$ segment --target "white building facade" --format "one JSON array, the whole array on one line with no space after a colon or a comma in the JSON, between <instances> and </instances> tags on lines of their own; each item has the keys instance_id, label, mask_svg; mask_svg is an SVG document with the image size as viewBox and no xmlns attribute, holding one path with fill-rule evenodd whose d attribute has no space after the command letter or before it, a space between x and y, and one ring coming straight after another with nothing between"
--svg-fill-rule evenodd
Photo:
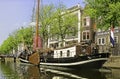
<instances>
[{"instance_id":1,"label":"white building facade","mask_svg":"<svg viewBox=\"0 0 120 79\"><path fill-rule=\"evenodd\" d=\"M65 46L66 46L73 43L80 43L81 39L81 30L79 29L81 29L82 15L82 9L79 4L77 5L72 7L67 10L71 11L69 12L74 14L77 15L78 21L76 28L77 26L77 34L72 36L67 35L64 40L65 40L64 45ZM55 36L53 40L53 38L49 38L48 41L48 48L52 48L51 47L55 48L59 48L60 46L60 41L59 43L60 39L59 41Z\"/></svg>"}]
</instances>

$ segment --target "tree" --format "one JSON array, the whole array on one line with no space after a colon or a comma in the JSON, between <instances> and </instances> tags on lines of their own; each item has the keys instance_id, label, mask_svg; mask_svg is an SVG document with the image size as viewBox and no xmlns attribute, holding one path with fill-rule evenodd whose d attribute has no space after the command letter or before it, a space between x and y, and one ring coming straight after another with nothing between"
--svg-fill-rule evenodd
<instances>
[{"instance_id":1,"label":"tree","mask_svg":"<svg viewBox=\"0 0 120 79\"><path fill-rule=\"evenodd\" d=\"M22 26L22 29L18 30L15 36L16 37L18 38L16 39L18 43L25 43L23 44L27 45L31 46L33 42L33 32L32 27L23 28Z\"/></svg>"},{"instance_id":2,"label":"tree","mask_svg":"<svg viewBox=\"0 0 120 79\"><path fill-rule=\"evenodd\" d=\"M9 35L9 36L3 43L0 48L1 53L10 53L12 50L17 48L16 40L15 39L14 35Z\"/></svg>"},{"instance_id":3,"label":"tree","mask_svg":"<svg viewBox=\"0 0 120 79\"><path fill-rule=\"evenodd\" d=\"M48 41L48 37L49 39L50 35L48 31L48 29L52 22L54 18L53 14L55 11L54 5L52 4L48 5L43 6L42 10L40 12L40 19L39 17L40 21L40 26L41 24L40 29L40 36L42 39L42 40L44 47L47 47Z\"/></svg>"},{"instance_id":4,"label":"tree","mask_svg":"<svg viewBox=\"0 0 120 79\"><path fill-rule=\"evenodd\" d=\"M119 26L120 24L120 1L118 0L85 0L86 2L86 8L85 13L89 15L96 20L97 27L103 29L103 28L106 29L110 27L111 27L111 25L115 27L115 26Z\"/></svg>"},{"instance_id":5,"label":"tree","mask_svg":"<svg viewBox=\"0 0 120 79\"><path fill-rule=\"evenodd\" d=\"M62 6L58 6L56 9L55 7L53 4L47 5L46 5L41 8L39 16L41 17L39 17L40 27L39 31L40 35L41 39L42 37L42 42L44 46L42 47L46 48L48 43L48 38L51 38L53 36L55 37L56 36L62 40L63 41L64 41L63 39L65 38L66 34L73 32L74 29L74 35L77 29L73 28L76 26L75 23L75 21L77 25L77 19L76 21L75 15L71 14L68 12L67 11L64 5L62 3ZM64 11L65 12L64 14L60 14ZM69 28L69 32L68 30Z\"/></svg>"},{"instance_id":6,"label":"tree","mask_svg":"<svg viewBox=\"0 0 120 79\"><path fill-rule=\"evenodd\" d=\"M11 34L9 36L3 43L0 47L0 52L3 53L10 53L13 49L16 50L17 50L17 48L18 44L23 43L28 46L31 46L33 42L33 35L32 28L30 27L26 27L28 28L24 28L17 30Z\"/></svg>"},{"instance_id":7,"label":"tree","mask_svg":"<svg viewBox=\"0 0 120 79\"><path fill-rule=\"evenodd\" d=\"M57 38L57 40L58 38L60 43L61 41L61 46L63 46L63 42L66 40L64 40L66 36L66 35L70 34L74 34L72 33L76 34L77 32L77 28L76 28L78 21L77 17L76 16L76 15L71 13L69 9L68 11L65 6L61 4L57 7L59 8L56 8L56 12L54 13L54 17L55 17L50 26L50 31L52 34L52 36Z\"/></svg>"}]
</instances>

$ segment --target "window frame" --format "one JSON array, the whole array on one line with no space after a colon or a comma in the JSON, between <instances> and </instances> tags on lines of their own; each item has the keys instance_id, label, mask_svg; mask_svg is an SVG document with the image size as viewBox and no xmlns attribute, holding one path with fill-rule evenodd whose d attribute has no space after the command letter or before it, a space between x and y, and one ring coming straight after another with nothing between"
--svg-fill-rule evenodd
<instances>
[{"instance_id":1,"label":"window frame","mask_svg":"<svg viewBox=\"0 0 120 79\"><path fill-rule=\"evenodd\" d=\"M89 40L90 38L90 31L88 30L86 30L82 32L82 40Z\"/></svg>"},{"instance_id":2,"label":"window frame","mask_svg":"<svg viewBox=\"0 0 120 79\"><path fill-rule=\"evenodd\" d=\"M118 43L119 39L118 41L118 36L114 36L114 42L117 43Z\"/></svg>"},{"instance_id":3,"label":"window frame","mask_svg":"<svg viewBox=\"0 0 120 79\"><path fill-rule=\"evenodd\" d=\"M86 27L89 27L90 26L90 22L91 20L89 16L87 16L83 19L83 23L84 25L82 26Z\"/></svg>"},{"instance_id":4,"label":"window frame","mask_svg":"<svg viewBox=\"0 0 120 79\"><path fill-rule=\"evenodd\" d=\"M105 37L100 37L102 38L97 38L97 44L100 45L105 45L106 44L106 40Z\"/></svg>"}]
</instances>

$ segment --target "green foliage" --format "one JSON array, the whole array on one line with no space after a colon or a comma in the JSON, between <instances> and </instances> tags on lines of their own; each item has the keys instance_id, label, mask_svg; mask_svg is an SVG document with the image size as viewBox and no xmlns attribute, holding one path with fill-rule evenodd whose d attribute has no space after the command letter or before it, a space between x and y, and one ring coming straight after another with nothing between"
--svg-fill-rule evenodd
<instances>
[{"instance_id":1,"label":"green foliage","mask_svg":"<svg viewBox=\"0 0 120 79\"><path fill-rule=\"evenodd\" d=\"M77 28L76 28L78 21L78 19L75 14L70 13L70 11L66 9L67 8L63 5L60 5L56 10L56 12L54 14L55 19L53 20L50 26L51 26L50 29L50 33L52 33L52 36L57 36L57 39L60 39L61 42L63 42L65 37L67 36L65 35L72 34L74 32L75 33L76 32L77 34Z\"/></svg>"},{"instance_id":2,"label":"green foliage","mask_svg":"<svg viewBox=\"0 0 120 79\"><path fill-rule=\"evenodd\" d=\"M15 66L14 68L13 65L9 64L12 62L7 63L9 62L5 63L1 63L0 65L1 67L1 71L5 73L2 74L6 77L4 78L10 79L10 76L7 75L12 75L12 78L15 79L19 79L19 74L15 72L15 68L14 70ZM14 74L14 75L13 76L13 74Z\"/></svg>"},{"instance_id":3,"label":"green foliage","mask_svg":"<svg viewBox=\"0 0 120 79\"><path fill-rule=\"evenodd\" d=\"M62 4L61 4L55 8L55 6L51 4L52 5L48 5L43 7L41 12L40 15L40 21L41 25L40 30L40 35L42 38L44 44L43 45L48 42L48 38L57 36L57 38L60 38L61 40L62 42L63 40L67 34L73 33L74 31L74 33L77 32L75 28L74 28L76 25L78 21L77 20L76 15L72 14L68 12L67 13L66 7ZM63 15L62 12L65 12ZM44 47L46 47L45 45Z\"/></svg>"},{"instance_id":4,"label":"green foliage","mask_svg":"<svg viewBox=\"0 0 120 79\"><path fill-rule=\"evenodd\" d=\"M31 45L33 41L33 34L32 30L33 32L32 27L26 27L28 28L23 28L17 31L16 35L15 35L17 38L17 42L20 43L24 43L26 45Z\"/></svg>"},{"instance_id":5,"label":"green foliage","mask_svg":"<svg viewBox=\"0 0 120 79\"><path fill-rule=\"evenodd\" d=\"M48 43L47 42L47 41L50 35L48 31L48 29L53 20L54 16L53 18L53 14L55 10L54 9L54 5L52 4L44 6L43 7L40 13L40 21L41 25L40 30L40 35L42 39L43 43ZM46 47L45 45L44 47ZM44 44L43 44L43 45L44 45Z\"/></svg>"},{"instance_id":6,"label":"green foliage","mask_svg":"<svg viewBox=\"0 0 120 79\"><path fill-rule=\"evenodd\" d=\"M119 26L120 24L120 1L118 0L84 0L86 1L85 14L88 15L89 15L96 20L97 27L102 29L102 28L106 29L110 27L111 25L115 26Z\"/></svg>"},{"instance_id":7,"label":"green foliage","mask_svg":"<svg viewBox=\"0 0 120 79\"><path fill-rule=\"evenodd\" d=\"M23 28L16 31L10 35L9 36L3 43L0 47L0 52L3 53L10 53L13 49L17 50L17 47L19 43L23 43L30 46L31 45L32 45L33 40L32 42L33 38L32 28L28 27L27 28Z\"/></svg>"},{"instance_id":8,"label":"green foliage","mask_svg":"<svg viewBox=\"0 0 120 79\"><path fill-rule=\"evenodd\" d=\"M17 46L15 38L13 35L9 35L9 36L3 43L0 48L1 53L10 53L11 52L13 48Z\"/></svg>"}]
</instances>

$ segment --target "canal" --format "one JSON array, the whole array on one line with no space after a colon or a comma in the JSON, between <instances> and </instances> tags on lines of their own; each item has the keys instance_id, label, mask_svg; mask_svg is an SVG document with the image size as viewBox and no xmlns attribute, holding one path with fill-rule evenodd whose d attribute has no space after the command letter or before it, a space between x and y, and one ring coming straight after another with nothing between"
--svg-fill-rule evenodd
<instances>
[{"instance_id":1,"label":"canal","mask_svg":"<svg viewBox=\"0 0 120 79\"><path fill-rule=\"evenodd\" d=\"M28 64L18 63L13 63L13 61L1 62L0 60L0 79L120 79L120 69L110 69L112 70L107 69L93 70L76 70L60 68L57 69L53 67L45 68L45 65L43 68L42 66L39 68L36 66Z\"/></svg>"}]
</instances>

